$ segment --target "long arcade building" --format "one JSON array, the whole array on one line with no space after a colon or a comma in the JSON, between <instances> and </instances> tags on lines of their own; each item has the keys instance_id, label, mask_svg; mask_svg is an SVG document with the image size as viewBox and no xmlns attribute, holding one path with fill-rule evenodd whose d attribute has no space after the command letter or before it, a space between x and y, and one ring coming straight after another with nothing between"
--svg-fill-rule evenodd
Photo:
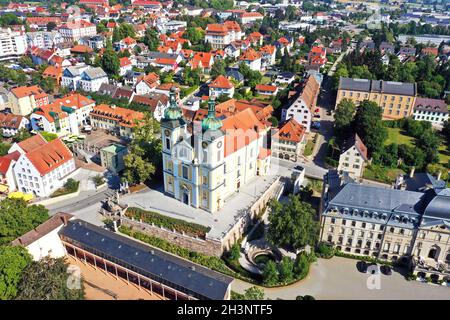
<instances>
[{"instance_id":1,"label":"long arcade building","mask_svg":"<svg viewBox=\"0 0 450 320\"><path fill-rule=\"evenodd\" d=\"M230 300L232 278L182 259L160 250L153 248L80 220L71 220L60 230L59 235L68 255L92 265L96 268L104 270L112 274L151 292L170 300Z\"/></svg>"}]
</instances>

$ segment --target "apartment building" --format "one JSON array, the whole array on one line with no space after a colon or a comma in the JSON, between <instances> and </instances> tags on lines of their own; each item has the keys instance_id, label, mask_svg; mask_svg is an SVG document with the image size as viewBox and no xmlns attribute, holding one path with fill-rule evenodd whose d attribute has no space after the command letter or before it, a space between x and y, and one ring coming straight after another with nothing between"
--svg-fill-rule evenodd
<instances>
[{"instance_id":1,"label":"apartment building","mask_svg":"<svg viewBox=\"0 0 450 320\"><path fill-rule=\"evenodd\" d=\"M272 143L271 148L273 156L282 159L290 160L296 162L302 151L306 143L305 135L306 131L306 128L297 122L294 118L290 118L284 123L281 126L272 136Z\"/></svg>"},{"instance_id":2,"label":"apartment building","mask_svg":"<svg viewBox=\"0 0 450 320\"><path fill-rule=\"evenodd\" d=\"M383 119L390 120L395 120L412 115L417 94L417 87L416 83L405 83L379 80L359 79L345 78L341 76L339 83L338 91L336 101L336 107L344 97L351 100L358 106L364 100L369 100L378 104L382 109Z\"/></svg>"},{"instance_id":3,"label":"apartment building","mask_svg":"<svg viewBox=\"0 0 450 320\"><path fill-rule=\"evenodd\" d=\"M242 36L242 31L239 24L235 21L226 21L222 24L208 24L206 30L205 41L211 43L211 47L214 49L223 49L232 42L236 40L241 40Z\"/></svg>"},{"instance_id":4,"label":"apartment building","mask_svg":"<svg viewBox=\"0 0 450 320\"><path fill-rule=\"evenodd\" d=\"M78 41L84 37L91 37L96 35L97 33L96 29L96 25L92 23L85 20L76 20L72 21L69 21L64 24L58 29L63 38L65 42L71 42Z\"/></svg>"},{"instance_id":5,"label":"apartment building","mask_svg":"<svg viewBox=\"0 0 450 320\"><path fill-rule=\"evenodd\" d=\"M128 109L117 107L113 105L111 106L105 104L101 104L94 107L90 114L90 122L93 127L102 129L107 130L119 136L131 139L133 136L133 129L139 121L144 118L144 114L140 112L135 111Z\"/></svg>"},{"instance_id":6,"label":"apartment building","mask_svg":"<svg viewBox=\"0 0 450 320\"><path fill-rule=\"evenodd\" d=\"M449 109L445 100L424 98L417 97L415 101L414 109L413 114L413 119L421 121L426 121L430 122L433 126L438 128L442 128L444 122L449 119Z\"/></svg>"},{"instance_id":7,"label":"apartment building","mask_svg":"<svg viewBox=\"0 0 450 320\"><path fill-rule=\"evenodd\" d=\"M294 119L300 124L306 128L306 132L310 132L311 124L315 110L318 96L320 89L320 85L317 81L314 76L308 76L303 82L301 86L300 91L295 99L291 105L287 108L282 110L282 120L285 121L290 118Z\"/></svg>"},{"instance_id":8,"label":"apartment building","mask_svg":"<svg viewBox=\"0 0 450 320\"><path fill-rule=\"evenodd\" d=\"M22 192L33 194L40 197L48 197L55 191L63 186L69 175L75 171L75 162L72 154L66 145L60 139L56 139L48 142L38 134L19 143L11 147L9 154L17 150L21 154L14 166L14 174L17 185L17 189Z\"/></svg>"},{"instance_id":9,"label":"apartment building","mask_svg":"<svg viewBox=\"0 0 450 320\"><path fill-rule=\"evenodd\" d=\"M332 245L338 250L351 254L373 257L389 261L399 261L405 264L409 264L413 273L422 278L429 275L434 281L446 279L450 281L450 189L445 187L445 182L426 174L412 174L404 181L400 181L391 189L370 185L357 184L346 176L341 176L335 171L329 171L324 178L324 185L321 208L321 228L320 237L321 241Z\"/></svg>"},{"instance_id":10,"label":"apartment building","mask_svg":"<svg viewBox=\"0 0 450 320\"><path fill-rule=\"evenodd\" d=\"M76 66L71 66L64 69L63 74L61 80L61 86L69 88L70 90L74 90L81 89L85 91L98 91L103 83L108 83L109 81L107 74L99 67L92 67L88 65L78 65Z\"/></svg>"},{"instance_id":11,"label":"apartment building","mask_svg":"<svg viewBox=\"0 0 450 320\"><path fill-rule=\"evenodd\" d=\"M15 59L26 53L27 47L27 43L25 33L21 31L13 31L9 28L2 28L0 31L0 61L12 59Z\"/></svg>"},{"instance_id":12,"label":"apartment building","mask_svg":"<svg viewBox=\"0 0 450 320\"><path fill-rule=\"evenodd\" d=\"M9 106L13 114L24 116L28 115L32 112L34 108L43 106L49 104L48 95L38 86L23 86L11 89L8 98L9 102Z\"/></svg>"},{"instance_id":13,"label":"apartment building","mask_svg":"<svg viewBox=\"0 0 450 320\"><path fill-rule=\"evenodd\" d=\"M52 49L61 44L64 40L60 33L56 31L40 31L36 32L30 32L26 33L27 46L32 47L36 47L42 49Z\"/></svg>"}]
</instances>

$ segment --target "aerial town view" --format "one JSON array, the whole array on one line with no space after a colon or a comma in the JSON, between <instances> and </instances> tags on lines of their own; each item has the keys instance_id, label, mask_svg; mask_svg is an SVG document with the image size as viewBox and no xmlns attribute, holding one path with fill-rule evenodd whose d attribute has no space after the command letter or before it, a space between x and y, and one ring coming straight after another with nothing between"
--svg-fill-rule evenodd
<instances>
[{"instance_id":1,"label":"aerial town view","mask_svg":"<svg viewBox=\"0 0 450 320\"><path fill-rule=\"evenodd\" d=\"M49 0L0 0L0 300L185 300L179 314L190 314L193 300L219 300L225 304L259 300L267 308L281 300L450 300L450 0ZM205 309L200 319L217 310Z\"/></svg>"}]
</instances>

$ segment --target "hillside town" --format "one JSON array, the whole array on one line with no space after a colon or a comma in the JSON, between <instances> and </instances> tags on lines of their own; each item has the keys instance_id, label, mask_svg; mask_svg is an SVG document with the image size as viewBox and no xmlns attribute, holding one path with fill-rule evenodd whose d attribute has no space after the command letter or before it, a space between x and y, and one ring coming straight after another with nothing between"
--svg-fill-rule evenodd
<instances>
[{"instance_id":1,"label":"hillside town","mask_svg":"<svg viewBox=\"0 0 450 320\"><path fill-rule=\"evenodd\" d=\"M198 1L194 0L54 0L38 2L0 0L0 300L396 300L450 300L450 2L443 0L317 0Z\"/></svg>"}]
</instances>

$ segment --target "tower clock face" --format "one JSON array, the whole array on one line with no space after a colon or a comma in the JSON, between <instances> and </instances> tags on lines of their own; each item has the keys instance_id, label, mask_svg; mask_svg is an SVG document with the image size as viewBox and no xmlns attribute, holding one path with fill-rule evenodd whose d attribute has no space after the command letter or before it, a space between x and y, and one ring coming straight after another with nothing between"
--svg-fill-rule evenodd
<instances>
[{"instance_id":1,"label":"tower clock face","mask_svg":"<svg viewBox=\"0 0 450 320\"><path fill-rule=\"evenodd\" d=\"M170 131L166 129L164 132L165 136L170 136Z\"/></svg>"},{"instance_id":2,"label":"tower clock face","mask_svg":"<svg viewBox=\"0 0 450 320\"><path fill-rule=\"evenodd\" d=\"M203 148L207 148L208 146L208 144L205 140L203 143L202 141L202 146Z\"/></svg>"},{"instance_id":3,"label":"tower clock face","mask_svg":"<svg viewBox=\"0 0 450 320\"><path fill-rule=\"evenodd\" d=\"M222 143L220 140L217 144L217 148L221 148L222 147Z\"/></svg>"}]
</instances>

